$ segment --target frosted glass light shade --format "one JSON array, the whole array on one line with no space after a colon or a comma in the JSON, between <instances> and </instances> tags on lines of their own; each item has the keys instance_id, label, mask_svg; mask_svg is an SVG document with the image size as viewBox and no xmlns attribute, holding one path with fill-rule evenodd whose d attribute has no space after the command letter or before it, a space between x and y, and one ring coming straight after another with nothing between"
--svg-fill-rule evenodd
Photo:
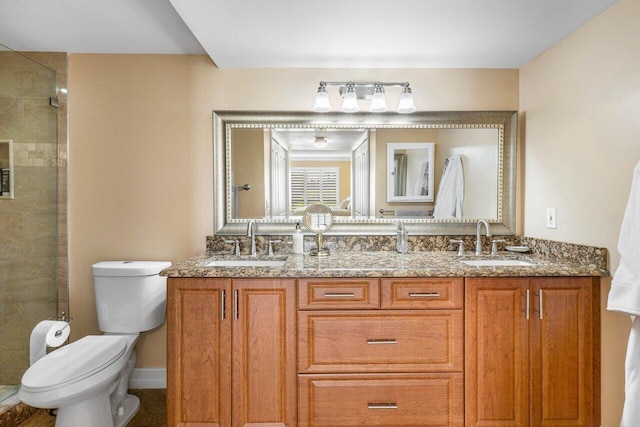
<instances>
[{"instance_id":1,"label":"frosted glass light shade","mask_svg":"<svg viewBox=\"0 0 640 427\"><path fill-rule=\"evenodd\" d=\"M313 111L322 113L331 111L331 106L329 100L329 94L325 91L318 91L316 95L315 102L313 107Z\"/></svg>"},{"instance_id":2,"label":"frosted glass light shade","mask_svg":"<svg viewBox=\"0 0 640 427\"><path fill-rule=\"evenodd\" d=\"M360 110L359 106L357 102L357 97L355 92L348 92L345 93L341 111L347 113L354 113Z\"/></svg>"},{"instance_id":3,"label":"frosted glass light shade","mask_svg":"<svg viewBox=\"0 0 640 427\"><path fill-rule=\"evenodd\" d=\"M370 112L379 113L383 113L388 111L388 107L386 103L385 94L381 92L377 92L373 95L369 110Z\"/></svg>"},{"instance_id":4,"label":"frosted glass light shade","mask_svg":"<svg viewBox=\"0 0 640 427\"><path fill-rule=\"evenodd\" d=\"M400 98L397 110L398 113L405 114L411 113L417 111L413 99L412 92L403 92L400 96Z\"/></svg>"}]
</instances>

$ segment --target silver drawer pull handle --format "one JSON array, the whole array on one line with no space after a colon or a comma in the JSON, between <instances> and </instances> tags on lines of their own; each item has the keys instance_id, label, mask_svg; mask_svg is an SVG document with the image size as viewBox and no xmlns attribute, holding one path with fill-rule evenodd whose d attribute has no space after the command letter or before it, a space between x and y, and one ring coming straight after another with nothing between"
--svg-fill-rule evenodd
<instances>
[{"instance_id":1,"label":"silver drawer pull handle","mask_svg":"<svg viewBox=\"0 0 640 427\"><path fill-rule=\"evenodd\" d=\"M416 298L433 297L440 297L440 293L434 292L428 292L426 293L409 293L409 296L412 297Z\"/></svg>"},{"instance_id":2,"label":"silver drawer pull handle","mask_svg":"<svg viewBox=\"0 0 640 427\"><path fill-rule=\"evenodd\" d=\"M397 340L395 339L368 339L367 342L367 344L371 345L384 344L397 344Z\"/></svg>"},{"instance_id":3,"label":"silver drawer pull handle","mask_svg":"<svg viewBox=\"0 0 640 427\"><path fill-rule=\"evenodd\" d=\"M324 297L329 298L351 298L355 297L355 294L353 293L326 293L325 292Z\"/></svg>"},{"instance_id":4,"label":"silver drawer pull handle","mask_svg":"<svg viewBox=\"0 0 640 427\"><path fill-rule=\"evenodd\" d=\"M398 405L395 403L368 403L368 409L398 409Z\"/></svg>"}]
</instances>

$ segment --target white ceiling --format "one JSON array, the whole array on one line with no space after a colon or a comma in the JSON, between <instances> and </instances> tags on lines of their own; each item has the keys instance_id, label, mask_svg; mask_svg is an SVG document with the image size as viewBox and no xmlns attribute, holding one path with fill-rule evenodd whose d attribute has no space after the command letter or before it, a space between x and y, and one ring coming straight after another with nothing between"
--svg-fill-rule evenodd
<instances>
[{"instance_id":1,"label":"white ceiling","mask_svg":"<svg viewBox=\"0 0 640 427\"><path fill-rule=\"evenodd\" d=\"M292 160L316 159L331 160L350 160L352 149L357 142L361 141L367 132L366 130L328 129L301 129L277 129L276 132L289 146ZM327 146L321 149L316 148L313 144L315 136L327 137Z\"/></svg>"},{"instance_id":2,"label":"white ceiling","mask_svg":"<svg viewBox=\"0 0 640 427\"><path fill-rule=\"evenodd\" d=\"M284 0L0 0L0 42L15 50L34 51L64 51L74 53L208 53L219 68L246 67L280 67L471 68L518 68L612 5L614 0Z\"/></svg>"}]
</instances>

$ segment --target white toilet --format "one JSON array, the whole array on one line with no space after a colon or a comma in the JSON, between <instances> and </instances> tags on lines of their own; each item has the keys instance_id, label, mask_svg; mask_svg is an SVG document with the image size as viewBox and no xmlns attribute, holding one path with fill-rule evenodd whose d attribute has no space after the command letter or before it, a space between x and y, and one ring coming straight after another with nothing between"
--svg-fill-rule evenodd
<instances>
[{"instance_id":1,"label":"white toilet","mask_svg":"<svg viewBox=\"0 0 640 427\"><path fill-rule=\"evenodd\" d=\"M121 427L126 425L136 413L140 403L138 397L127 394L129 377L136 363L135 345L141 332L156 328L164 323L166 308L166 278L158 276L161 270L170 266L171 262L145 261L109 261L96 263L92 267L99 329L106 334L88 336L53 351L35 362L23 375L19 395L20 400L29 405L41 408L58 408L55 427Z\"/></svg>"}]
</instances>

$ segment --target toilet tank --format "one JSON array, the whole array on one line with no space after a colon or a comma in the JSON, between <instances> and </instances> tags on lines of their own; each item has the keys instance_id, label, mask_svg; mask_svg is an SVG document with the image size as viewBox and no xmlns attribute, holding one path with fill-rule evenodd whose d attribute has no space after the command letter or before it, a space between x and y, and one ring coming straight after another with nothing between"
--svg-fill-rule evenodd
<instances>
[{"instance_id":1,"label":"toilet tank","mask_svg":"<svg viewBox=\"0 0 640 427\"><path fill-rule=\"evenodd\" d=\"M159 272L165 268L171 266L171 262L157 261L105 261L94 264L92 268L98 324L100 330L107 333L138 333L158 327L164 323L166 311L166 278L159 276Z\"/></svg>"}]
</instances>

